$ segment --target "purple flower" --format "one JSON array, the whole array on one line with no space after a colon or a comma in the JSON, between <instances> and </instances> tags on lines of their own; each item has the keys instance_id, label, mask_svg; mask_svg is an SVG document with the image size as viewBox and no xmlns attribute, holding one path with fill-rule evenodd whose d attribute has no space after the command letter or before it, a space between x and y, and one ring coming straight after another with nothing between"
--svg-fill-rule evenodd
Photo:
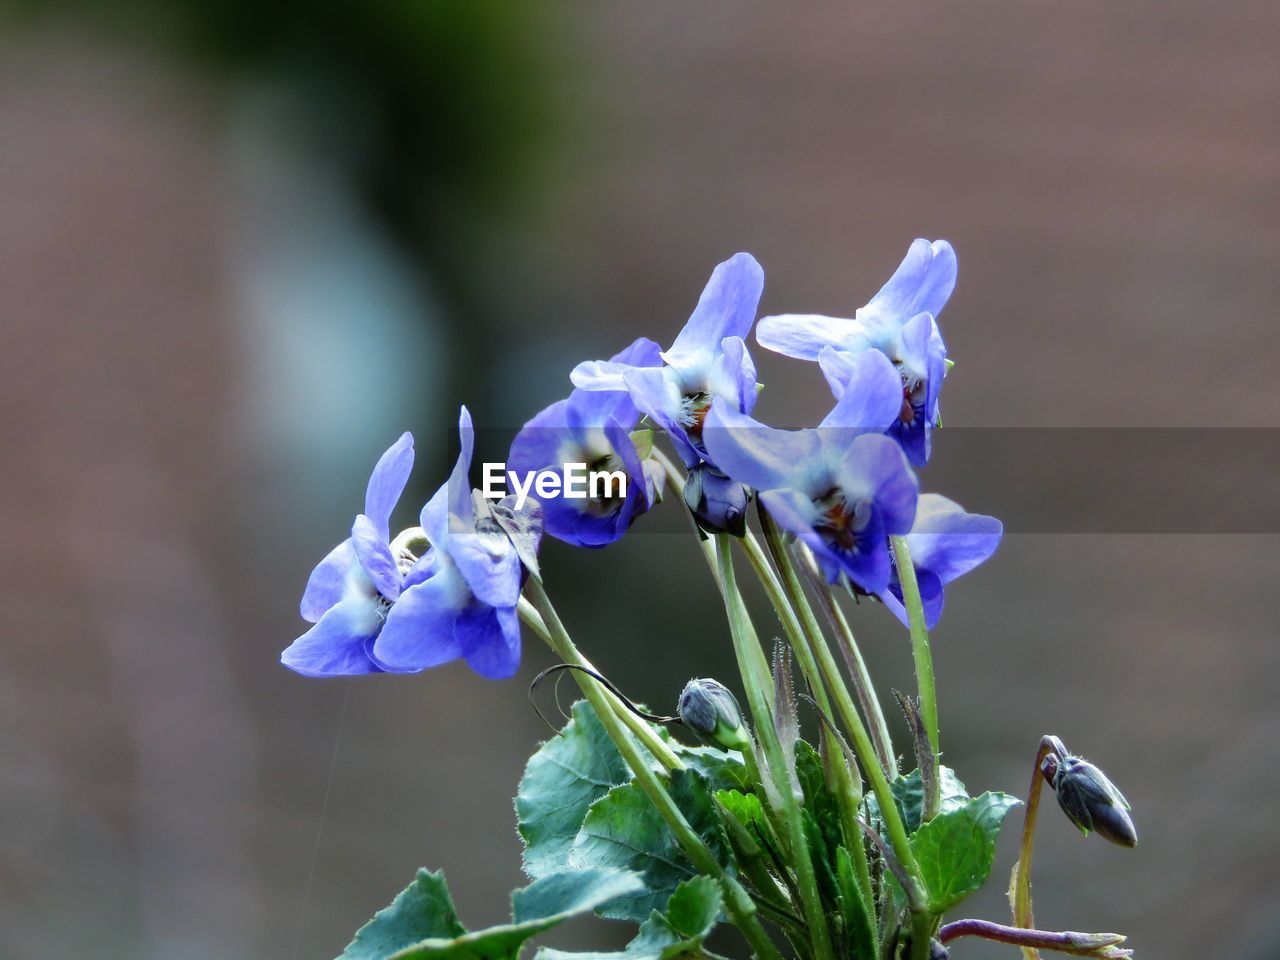
<instances>
[{"instance_id":1,"label":"purple flower","mask_svg":"<svg viewBox=\"0 0 1280 960\"><path fill-rule=\"evenodd\" d=\"M613 361L592 361L579 364L570 374L575 387L591 391L627 391L636 406L669 434L687 468L708 458L701 439L703 424L713 401L719 399L742 414L751 412L757 395L756 371L743 340L752 327L763 288L763 271L752 256L741 252L716 267L691 316L670 348L660 353L664 366L651 366Z\"/></svg>"},{"instance_id":2,"label":"purple flower","mask_svg":"<svg viewBox=\"0 0 1280 960\"><path fill-rule=\"evenodd\" d=\"M892 277L869 303L856 311L853 319L815 315L791 314L763 317L757 328L757 341L768 349L794 358L818 361L837 399L842 395L848 380L851 356L869 350L881 351L893 362L901 377L901 398L899 414L888 430L902 445L914 465L923 466L930 456L930 433L939 419L939 395L947 367L946 348L936 321L955 285L957 268L955 254L949 242L916 239Z\"/></svg>"},{"instance_id":3,"label":"purple flower","mask_svg":"<svg viewBox=\"0 0 1280 960\"><path fill-rule=\"evenodd\" d=\"M967 513L956 503L941 495L929 493L919 497L914 523L906 539L922 597L927 628L933 629L943 610L945 585L987 560L997 548L1003 532L1002 523L994 517ZM880 593L880 598L904 625L908 625L901 586L895 568L886 591Z\"/></svg>"},{"instance_id":4,"label":"purple flower","mask_svg":"<svg viewBox=\"0 0 1280 960\"><path fill-rule=\"evenodd\" d=\"M382 672L415 672L461 658L479 674L494 679L511 676L518 667L521 650L516 609L525 571L509 538L489 515L477 515L468 478L474 437L470 417L464 406L460 419L461 452L451 477L421 510L420 523L389 539L388 519L405 486L413 462L412 437L407 433L379 459L369 482L365 512L356 518L350 538L331 552L312 574L301 604L302 615L316 624L283 652L282 663L307 676L334 676Z\"/></svg>"},{"instance_id":5,"label":"purple flower","mask_svg":"<svg viewBox=\"0 0 1280 960\"><path fill-rule=\"evenodd\" d=\"M540 498L547 533L573 545L600 548L622 537L635 519L654 504L662 474L651 476L647 456L642 456L630 434L641 416L626 391L592 391L576 388L568 398L554 403L533 417L513 440L506 469L522 477L549 470L563 474L566 464L584 464L588 473L620 473L625 480L625 487L613 482L597 485L596 494L582 498L565 496L562 488L558 495ZM635 368L654 368L662 366L657 343L641 338L607 362Z\"/></svg>"},{"instance_id":6,"label":"purple flower","mask_svg":"<svg viewBox=\"0 0 1280 960\"><path fill-rule=\"evenodd\" d=\"M689 468L683 492L686 505L693 515L700 529L708 533L726 532L738 537L746 536L746 511L751 492L740 482L727 476L709 463L703 462Z\"/></svg>"},{"instance_id":7,"label":"purple flower","mask_svg":"<svg viewBox=\"0 0 1280 960\"><path fill-rule=\"evenodd\" d=\"M916 511L917 480L900 447L884 433L900 407L901 389L898 373L882 353L870 350L852 358L850 383L835 407L817 429L787 431L772 429L717 402L708 416L703 438L713 461L731 477L758 490L761 502L779 525L808 545L831 583L845 575L870 593L886 590L892 573L886 538L910 531Z\"/></svg>"}]
</instances>

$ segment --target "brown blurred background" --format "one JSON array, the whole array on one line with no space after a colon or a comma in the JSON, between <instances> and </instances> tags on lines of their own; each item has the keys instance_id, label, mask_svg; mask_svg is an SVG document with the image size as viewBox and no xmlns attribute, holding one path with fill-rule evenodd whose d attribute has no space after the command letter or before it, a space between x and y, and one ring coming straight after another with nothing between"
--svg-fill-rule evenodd
<instances>
[{"instance_id":1,"label":"brown blurred background","mask_svg":"<svg viewBox=\"0 0 1280 960\"><path fill-rule=\"evenodd\" d=\"M510 797L541 728L525 701L525 683L550 657L531 640L519 680L490 684L457 665L420 677L316 682L286 672L277 654L301 629L295 606L310 566L344 534L375 456L405 427L418 435L417 501L440 481L460 400L488 427L481 458L500 459L512 428L567 389L567 369L645 334L669 343L717 260L750 249L768 272L764 311L848 312L873 294L915 236L950 238L960 253L960 284L942 320L956 366L944 401L948 426L1279 427L1280 6L1258 2L1083 4L1066 11L1018 3L877 7L716 2L546 5L129 2L82 4L0 4L0 523L8 540L0 589L0 957L327 958L422 865L446 869L465 921L498 922L521 875ZM935 643L947 759L972 788L1023 791L1038 736L1051 731L1108 769L1134 803L1142 841L1135 853L1082 839L1057 815L1044 819L1036 865L1037 917L1045 927L1126 931L1141 958L1280 958L1277 574L1275 535L1012 534L992 563L953 588ZM731 676L726 632L692 541L642 531L599 556L550 545L544 563L565 617L593 658L636 697L668 704L689 675ZM815 369L755 351L766 388L758 413L783 424L815 420L829 401ZM887 686L911 684L905 637L883 611L862 607L854 617L875 673ZM1012 829L991 882L966 912L1002 920ZM556 936L566 947L618 943L626 932L588 921ZM1024 495L1016 468L965 506L999 515L1003 498ZM957 958L1013 957L1014 951L969 941ZM1274 479L1257 475L1237 496L1269 498ZM1073 495L1064 483L1038 491L1048 501ZM1187 469L1215 473L1189 449Z\"/></svg>"}]
</instances>

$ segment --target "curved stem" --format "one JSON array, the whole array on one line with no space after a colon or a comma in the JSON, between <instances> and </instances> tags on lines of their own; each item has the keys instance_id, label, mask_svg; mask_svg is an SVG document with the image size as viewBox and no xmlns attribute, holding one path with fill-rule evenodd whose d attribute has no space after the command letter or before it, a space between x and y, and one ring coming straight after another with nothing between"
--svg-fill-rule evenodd
<instances>
[{"instance_id":1,"label":"curved stem","mask_svg":"<svg viewBox=\"0 0 1280 960\"><path fill-rule=\"evenodd\" d=\"M1013 885L1011 893L1014 926L1020 928L1030 928L1034 926L1030 876L1039 803L1044 781L1041 774L1041 764L1050 753L1056 752L1057 740L1046 735L1041 740L1033 768L1024 814L1024 819L1019 858L1014 868ZM1034 947L1023 946L1024 960L1041 960Z\"/></svg>"},{"instance_id":2,"label":"curved stem","mask_svg":"<svg viewBox=\"0 0 1280 960\"><path fill-rule=\"evenodd\" d=\"M834 951L796 796L791 781L794 775L790 770L773 723L768 691L772 690L772 682L757 635L736 582L728 535L720 534L715 537L720 586L732 637L749 704L781 806L803 911L816 960L834 960ZM763 660L766 664L762 675L760 665Z\"/></svg>"},{"instance_id":3,"label":"curved stem","mask_svg":"<svg viewBox=\"0 0 1280 960\"><path fill-rule=\"evenodd\" d=\"M1038 948L1074 955L1107 958L1129 957L1131 950L1115 948L1127 938L1115 933L1082 933L1071 931L1053 932L1007 926L977 919L963 919L944 925L939 932L938 939L944 945L963 936L975 936L997 942L1021 946L1025 954L1029 949L1035 956Z\"/></svg>"},{"instance_id":4,"label":"curved stem","mask_svg":"<svg viewBox=\"0 0 1280 960\"><path fill-rule=\"evenodd\" d=\"M672 831L686 854L698 870L716 879L725 893L725 908L761 960L781 960L781 954L766 934L756 914L756 906L740 883L727 875L710 849L688 822L658 776L638 750L608 698L608 692L594 680L575 672L575 677L601 723L633 773L636 781ZM541 619L554 652L567 662L580 662L584 660L564 627L539 578L531 575L525 586Z\"/></svg>"},{"instance_id":5,"label":"curved stem","mask_svg":"<svg viewBox=\"0 0 1280 960\"><path fill-rule=\"evenodd\" d=\"M593 680L588 680L592 686L602 690L609 707L627 726L663 766L669 772L683 767L683 763L647 722L625 707L613 693ZM518 613L522 621L540 637L550 648L566 662L578 667L597 672L594 666L572 645L562 650L555 641L538 611L523 595L518 602Z\"/></svg>"}]
</instances>

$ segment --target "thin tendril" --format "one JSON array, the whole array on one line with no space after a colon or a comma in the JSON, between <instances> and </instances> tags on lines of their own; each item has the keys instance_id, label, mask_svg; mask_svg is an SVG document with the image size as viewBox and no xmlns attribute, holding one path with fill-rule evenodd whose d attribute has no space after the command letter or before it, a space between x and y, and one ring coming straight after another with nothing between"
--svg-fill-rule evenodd
<instances>
[{"instance_id":1,"label":"thin tendril","mask_svg":"<svg viewBox=\"0 0 1280 960\"><path fill-rule=\"evenodd\" d=\"M570 663L559 663L544 669L531 682L529 690L529 700L538 716L554 732L559 734L559 730L551 724L536 703L534 695L539 685L550 675L562 671L575 670L588 675L604 686L630 711L637 716L649 722L667 724L679 724L683 722L676 716L665 716L648 713L642 710L623 694L617 686L601 674L589 668ZM560 705L558 694L558 683L563 675L557 678L557 689L556 704L562 715L569 719Z\"/></svg>"}]
</instances>

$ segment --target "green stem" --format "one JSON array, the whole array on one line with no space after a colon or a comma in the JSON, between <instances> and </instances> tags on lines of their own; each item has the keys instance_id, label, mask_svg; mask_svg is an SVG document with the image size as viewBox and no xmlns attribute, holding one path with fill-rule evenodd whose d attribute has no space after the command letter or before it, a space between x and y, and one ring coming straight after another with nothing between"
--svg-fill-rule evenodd
<instances>
[{"instance_id":1,"label":"green stem","mask_svg":"<svg viewBox=\"0 0 1280 960\"><path fill-rule=\"evenodd\" d=\"M725 893L726 910L747 939L752 949L761 960L782 960L780 952L767 935L756 914L756 906L740 883L727 875L710 849L689 823L663 784L628 734L626 726L610 704L606 690L595 681L575 671L575 677L601 723L633 773L636 781L672 831L686 854L698 870L716 879ZM544 624L552 650L567 662L583 662L581 655L564 627L539 578L534 575L529 578L525 588Z\"/></svg>"},{"instance_id":2,"label":"green stem","mask_svg":"<svg viewBox=\"0 0 1280 960\"><path fill-rule=\"evenodd\" d=\"M908 615L912 650L916 673L920 707L931 747L936 756L940 751L939 742L938 712L936 690L932 660L920 591L907 543L905 537L891 537L899 580L902 587L904 604Z\"/></svg>"},{"instance_id":3,"label":"green stem","mask_svg":"<svg viewBox=\"0 0 1280 960\"><path fill-rule=\"evenodd\" d=\"M827 690L813 653L811 637L807 636L767 556L754 535L749 530L742 542L743 549L770 601L794 651L802 673L821 710L830 718L833 714ZM842 748L835 733L824 725L822 731L827 755L832 761L834 783L829 784L838 801L846 843L853 856L856 871L868 904L874 902L865 845L858 822L857 811L862 798L861 777L844 762Z\"/></svg>"},{"instance_id":4,"label":"green stem","mask_svg":"<svg viewBox=\"0 0 1280 960\"><path fill-rule=\"evenodd\" d=\"M848 621L838 602L830 584L821 575L812 561L812 555L798 543L795 548L803 553L799 566L836 638L862 712L868 718L872 740L887 775L892 778L898 775L897 761L885 715L876 694L870 674Z\"/></svg>"},{"instance_id":5,"label":"green stem","mask_svg":"<svg viewBox=\"0 0 1280 960\"><path fill-rule=\"evenodd\" d=\"M758 666L764 655L736 582L728 535L716 535L719 580L734 646L757 730L782 807L803 913L808 926L815 960L834 960L834 951L812 861L805 836L799 803L791 785L793 773L787 769L786 759L773 724L768 691L773 687L767 669L761 678Z\"/></svg>"},{"instance_id":6,"label":"green stem","mask_svg":"<svg viewBox=\"0 0 1280 960\"><path fill-rule=\"evenodd\" d=\"M852 745L876 796L894 854L917 889L911 899L913 903L926 903L926 887L910 845L907 833L885 771L877 757L866 727L840 677L838 667L826 643L820 643L815 651L824 674L828 680L841 718L853 741ZM765 512L762 517L766 542L783 575L783 582L799 586L781 531ZM933 916L925 909L913 908L911 915L914 945L918 945L923 935L925 953L918 955L927 959L928 942L933 926ZM804 591L798 591L802 600Z\"/></svg>"},{"instance_id":7,"label":"green stem","mask_svg":"<svg viewBox=\"0 0 1280 960\"><path fill-rule=\"evenodd\" d=\"M648 722L637 716L629 709L608 689L588 678L581 677L602 692L612 712L621 719L662 765L669 772L682 768L684 764ZM541 616L529 601L523 596L519 599L518 612L523 622L566 662L597 672L589 660L571 645L565 650L558 649L557 645Z\"/></svg>"}]
</instances>

